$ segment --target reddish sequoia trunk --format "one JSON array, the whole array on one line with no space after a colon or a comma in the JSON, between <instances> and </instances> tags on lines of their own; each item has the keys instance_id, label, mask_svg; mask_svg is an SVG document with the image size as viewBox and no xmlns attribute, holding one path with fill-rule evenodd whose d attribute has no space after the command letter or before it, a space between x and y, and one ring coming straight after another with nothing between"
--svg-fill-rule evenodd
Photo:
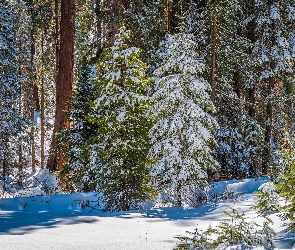
<instances>
[{"instance_id":1,"label":"reddish sequoia trunk","mask_svg":"<svg viewBox=\"0 0 295 250\"><path fill-rule=\"evenodd\" d=\"M121 22L124 20L124 13L125 11L128 7L128 1L126 0L110 0L109 5L109 9L108 13L109 17L111 17L112 20L111 21L108 25L108 36L107 41L108 39L108 45L111 46L114 44L115 35L119 33L120 23Z\"/></svg>"},{"instance_id":2,"label":"reddish sequoia trunk","mask_svg":"<svg viewBox=\"0 0 295 250\"><path fill-rule=\"evenodd\" d=\"M48 160L47 164L47 168L51 171L56 171L59 164L60 164L65 160L61 153L58 155L54 154L53 152L57 145L57 141L55 137L57 133L66 128L69 128L70 125L66 115L65 116L64 111L70 111L70 104L72 93L73 77L74 55L74 44L75 22L75 0L61 0L61 12L60 35L60 44L59 55L58 72L56 86L56 103L55 120L53 133L53 137L50 150L51 154Z\"/></svg>"}]
</instances>

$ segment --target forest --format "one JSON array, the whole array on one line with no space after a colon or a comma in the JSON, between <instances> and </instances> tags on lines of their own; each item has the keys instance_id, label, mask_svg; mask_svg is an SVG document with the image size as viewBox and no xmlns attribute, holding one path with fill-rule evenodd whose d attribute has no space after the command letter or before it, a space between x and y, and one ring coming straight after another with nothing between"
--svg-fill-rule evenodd
<instances>
[{"instance_id":1,"label":"forest","mask_svg":"<svg viewBox=\"0 0 295 250\"><path fill-rule=\"evenodd\" d=\"M206 200L205 190L209 183L267 176L275 184L279 183L278 192L286 197L293 197L295 169L293 139L294 134L295 52L295 1L288 0L93 0L0 0L0 150L1 198L36 188L43 194L83 192L103 192L104 211L115 212L142 208L143 201L161 199L163 204L195 207ZM58 180L58 184L37 180L35 175L46 172Z\"/></svg>"}]
</instances>

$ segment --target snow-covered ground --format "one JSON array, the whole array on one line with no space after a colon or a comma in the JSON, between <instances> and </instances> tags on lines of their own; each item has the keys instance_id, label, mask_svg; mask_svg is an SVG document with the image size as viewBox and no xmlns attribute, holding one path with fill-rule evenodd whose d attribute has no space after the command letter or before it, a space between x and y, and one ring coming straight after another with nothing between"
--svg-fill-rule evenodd
<instances>
[{"instance_id":1,"label":"snow-covered ground","mask_svg":"<svg viewBox=\"0 0 295 250\"><path fill-rule=\"evenodd\" d=\"M68 249L125 250L158 250L173 249L179 241L174 237L179 235L186 236L186 231L193 231L194 228L205 229L210 225L215 226L224 218L222 211L232 206L239 207L247 216L252 217L257 223L256 212L248 208L254 205L256 195L252 192L268 179L261 178L257 181L250 179L216 183L215 190L219 192L228 190L228 193L244 194L235 198L204 205L194 209L186 209L175 207L153 208L147 208L143 210L115 213L103 213L96 209L97 197L94 193L80 193L49 196L7 198L0 199L0 249L10 250L19 249L23 250L30 249L60 249L64 250ZM273 228L277 234L274 243L274 248L281 249L291 249L290 243L295 239L295 234L287 232L285 222L280 221L275 213L269 216L274 222ZM241 246L230 249L248 249Z\"/></svg>"}]
</instances>

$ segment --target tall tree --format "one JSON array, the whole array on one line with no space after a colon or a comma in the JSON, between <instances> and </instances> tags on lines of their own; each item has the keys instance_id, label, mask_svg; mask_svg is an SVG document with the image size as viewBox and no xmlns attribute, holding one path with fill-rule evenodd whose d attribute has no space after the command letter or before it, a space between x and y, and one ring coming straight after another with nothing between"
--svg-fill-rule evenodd
<instances>
[{"instance_id":1,"label":"tall tree","mask_svg":"<svg viewBox=\"0 0 295 250\"><path fill-rule=\"evenodd\" d=\"M155 189L163 195L165 201L180 206L189 204L191 206L196 205L195 194L207 182L207 175L206 170L211 171L215 169L215 164L210 147L214 141L212 134L213 128L217 126L215 119L209 114L214 108L209 96L210 86L202 77L204 66L197 49L194 36L190 34L181 33L166 37L168 39L162 43L163 51L161 52L163 64L155 72L159 79L156 84L156 91L153 97L154 104L152 110L157 120L150 132L152 147L150 151L150 157L156 161L150 167L151 180Z\"/></svg>"},{"instance_id":2,"label":"tall tree","mask_svg":"<svg viewBox=\"0 0 295 250\"><path fill-rule=\"evenodd\" d=\"M78 62L80 62L78 69L78 77L73 94L73 98L71 104L71 111L69 112L69 116L72 127L61 132L60 143L58 147L60 150L65 152L67 160L58 175L63 182L69 183L68 188L77 191L97 191L99 186L98 175L99 166L98 162L95 162L93 158L92 149L90 141L97 136L99 127L97 123L90 122L88 118L92 112L92 104L97 97L100 91L95 85L92 70L94 66L89 65L86 57Z\"/></svg>"},{"instance_id":3,"label":"tall tree","mask_svg":"<svg viewBox=\"0 0 295 250\"><path fill-rule=\"evenodd\" d=\"M64 111L69 111L72 93L73 81L74 53L75 20L75 0L61 0L61 12L60 35L60 46L59 50L58 71L56 86L56 106L54 128L53 133L53 137L51 145L51 155L48 160L47 164L47 168L51 171L55 171L58 165L63 161L63 156L61 152L59 155L54 154L54 150L57 144L57 140L56 135L62 130L69 127L69 121Z\"/></svg>"},{"instance_id":4,"label":"tall tree","mask_svg":"<svg viewBox=\"0 0 295 250\"><path fill-rule=\"evenodd\" d=\"M259 126L255 126L255 119L249 120L247 104L244 100L245 89L249 82L253 81L253 76L251 70L252 64L250 59L249 52L251 45L245 36L244 17L238 0L219 0L221 1L210 0L205 5L201 4L192 5L190 12L188 26L191 30L197 34L198 48L203 52L206 59L207 73L206 77L211 84L212 92L212 100L217 109L216 118L221 128L215 131L215 137L219 146L215 148L214 154L220 165L221 172L225 175L237 177L247 176L250 167L252 163L249 156L249 148L253 149L248 143L256 138L251 138L245 133L252 127L259 130ZM258 130L251 135L257 135L261 134Z\"/></svg>"},{"instance_id":5,"label":"tall tree","mask_svg":"<svg viewBox=\"0 0 295 250\"><path fill-rule=\"evenodd\" d=\"M293 0L276 1L258 0L256 3L256 9L255 16L257 41L255 43L253 50L253 55L259 66L258 70L259 82L261 86L259 94L264 103L264 108L261 113L266 119L263 119L265 131L264 136L265 147L264 151L263 172L267 173L272 160L271 153L279 147L279 137L282 137L282 133L286 126L286 121L284 117L284 110L288 110L286 99L287 95L284 91L290 80L289 76L294 74L295 46L295 32L294 25L295 5ZM281 98L283 93L284 99Z\"/></svg>"},{"instance_id":6,"label":"tall tree","mask_svg":"<svg viewBox=\"0 0 295 250\"><path fill-rule=\"evenodd\" d=\"M147 95L152 79L146 77L145 74L146 65L139 59L140 50L129 45L130 32L123 26L115 39L114 45L103 52L101 59L99 63L101 67L101 75L98 81L97 86L101 91L94 103L94 110L88 119L98 126L98 134L91 140L93 156L98 156L101 162L101 166L98 172L98 184L104 193L105 209L112 211L135 209L141 207L140 203L151 197L151 190L148 184L148 171L146 167L148 162L147 155L150 145L148 138L148 132L152 124L152 120L147 114L150 104L150 99Z\"/></svg>"},{"instance_id":7,"label":"tall tree","mask_svg":"<svg viewBox=\"0 0 295 250\"><path fill-rule=\"evenodd\" d=\"M20 62L24 62L25 57L25 53L18 53L19 51L24 52L17 46L20 46L20 37L17 33L20 29L20 23L18 17L18 13L13 9L14 5L5 0L1 0L0 3L0 58L1 62L0 71L0 76L1 80L0 89L1 96L0 101L0 118L1 122L0 129L0 162L2 169L2 175L4 178L4 183L6 180L6 176L12 173L9 171L16 166L17 161L16 157L19 151L19 141L25 142L26 129L28 129L28 121L25 116L22 115L22 92L26 79L22 73L21 65Z\"/></svg>"}]
</instances>

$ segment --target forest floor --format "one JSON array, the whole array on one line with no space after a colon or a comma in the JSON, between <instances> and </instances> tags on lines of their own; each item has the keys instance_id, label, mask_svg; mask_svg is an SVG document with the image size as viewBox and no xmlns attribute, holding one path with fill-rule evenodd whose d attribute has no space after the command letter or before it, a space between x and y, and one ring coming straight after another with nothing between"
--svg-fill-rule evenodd
<instances>
[{"instance_id":1,"label":"forest floor","mask_svg":"<svg viewBox=\"0 0 295 250\"><path fill-rule=\"evenodd\" d=\"M233 198L205 204L195 209L186 209L177 207L147 208L142 210L114 213L103 213L95 209L97 197L92 193L63 194L52 196L5 198L0 199L0 249L11 250L41 249L68 250L84 249L107 250L164 250L173 249L179 241L174 236L188 236L185 231L192 231L196 228L205 230L210 225L215 226L226 217L222 212L233 206L238 208L257 223L260 219L251 207L255 204L256 195L252 192L268 179L261 178L259 180L249 179L216 183L218 189L223 189L234 191L237 195ZM271 226L277 234L274 240L274 249L292 249L291 244L295 238L295 234L288 231L286 222L279 219L278 214L272 214L268 216L273 220L274 224ZM226 249L251 249L244 246L226 247ZM253 249L267 249L262 247L257 247Z\"/></svg>"}]
</instances>

